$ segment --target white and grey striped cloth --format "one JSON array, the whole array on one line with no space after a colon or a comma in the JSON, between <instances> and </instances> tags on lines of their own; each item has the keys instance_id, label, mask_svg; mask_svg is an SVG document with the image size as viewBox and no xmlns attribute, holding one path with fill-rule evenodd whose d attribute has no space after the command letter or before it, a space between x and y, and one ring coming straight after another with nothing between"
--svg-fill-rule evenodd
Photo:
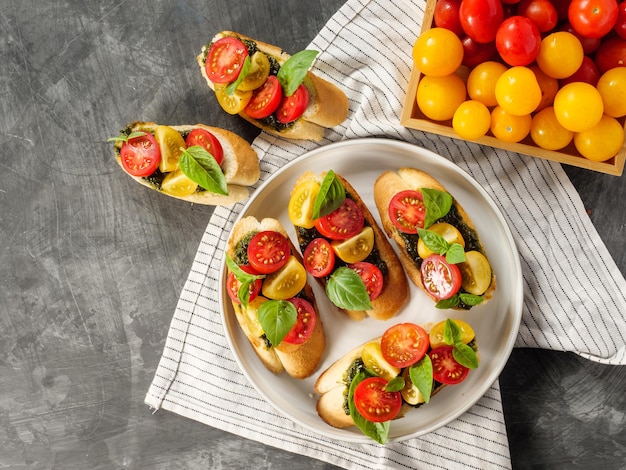
<instances>
[{"instance_id":1,"label":"white and grey striped cloth","mask_svg":"<svg viewBox=\"0 0 626 470\"><path fill-rule=\"evenodd\" d=\"M262 174L260 184L285 164L308 151L336 141L373 136L387 137L414 143L449 158L481 184L492 197L507 218L520 253L524 287L524 311L516 346L571 351L589 359L606 364L626 364L626 283L590 221L578 195L559 164L404 128L398 123L412 67L411 50L424 14L425 0L348 0L311 43L310 47L321 52L315 64L316 73L339 85L349 96L350 114L347 122L328 133L323 143L290 142L263 134L253 144L262 159ZM243 204L231 208L217 207L209 222L172 320L162 359L144 402L152 408L168 410L238 435L348 468L511 468L511 464L498 381L467 413L440 429L417 439L384 445L338 442L304 429L272 408L253 388L240 371L225 339L217 302L219 269L228 233Z\"/></svg>"}]
</instances>

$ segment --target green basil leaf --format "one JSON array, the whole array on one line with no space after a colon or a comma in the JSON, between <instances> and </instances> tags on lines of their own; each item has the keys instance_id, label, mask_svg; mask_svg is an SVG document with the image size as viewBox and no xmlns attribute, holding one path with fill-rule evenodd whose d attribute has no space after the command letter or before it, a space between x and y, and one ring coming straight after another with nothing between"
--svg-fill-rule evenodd
<instances>
[{"instance_id":1,"label":"green basil leaf","mask_svg":"<svg viewBox=\"0 0 626 470\"><path fill-rule=\"evenodd\" d=\"M462 337L462 332L460 328L457 323L453 320L448 318L445 323L444 330L444 342L449 345L455 345L456 343L461 341Z\"/></svg>"},{"instance_id":2,"label":"green basil leaf","mask_svg":"<svg viewBox=\"0 0 626 470\"><path fill-rule=\"evenodd\" d=\"M341 206L346 197L345 193L345 189L333 171L329 170L326 174L323 180L315 200L312 216L313 220L329 214Z\"/></svg>"},{"instance_id":3,"label":"green basil leaf","mask_svg":"<svg viewBox=\"0 0 626 470\"><path fill-rule=\"evenodd\" d=\"M440 255L445 255L451 245L440 235L432 231L424 229L418 229L418 234L421 239L428 249Z\"/></svg>"},{"instance_id":4,"label":"green basil leaf","mask_svg":"<svg viewBox=\"0 0 626 470\"><path fill-rule=\"evenodd\" d=\"M381 444L387 443L390 426L390 420L382 423L374 423L365 419L358 411L354 403L354 390L359 383L371 376L364 371L359 371L355 376L350 384L348 394L348 406L350 411L350 415L358 428L360 429L363 434L371 438Z\"/></svg>"},{"instance_id":5,"label":"green basil leaf","mask_svg":"<svg viewBox=\"0 0 626 470\"><path fill-rule=\"evenodd\" d=\"M259 322L267 338L273 346L279 345L287 334L293 327L296 322L297 316L297 312L295 307L291 302L284 300L270 300L262 303L257 314Z\"/></svg>"},{"instance_id":6,"label":"green basil leaf","mask_svg":"<svg viewBox=\"0 0 626 470\"><path fill-rule=\"evenodd\" d=\"M438 301L435 305L436 308L441 309L448 309L456 307L459 303L460 298L458 294L455 294L455 295L447 299L442 300Z\"/></svg>"},{"instance_id":7,"label":"green basil leaf","mask_svg":"<svg viewBox=\"0 0 626 470\"><path fill-rule=\"evenodd\" d=\"M250 286L258 279L262 279L266 277L265 275L258 275L250 274L241 269L227 254L226 257L226 263L228 268L240 283L240 287L238 293L238 299L246 309L248 304L250 295Z\"/></svg>"},{"instance_id":8,"label":"green basil leaf","mask_svg":"<svg viewBox=\"0 0 626 470\"><path fill-rule=\"evenodd\" d=\"M409 376L412 383L416 386L426 403L429 403L433 386L433 372L431 358L426 354L421 360L414 364L409 369Z\"/></svg>"},{"instance_id":9,"label":"green basil leaf","mask_svg":"<svg viewBox=\"0 0 626 470\"><path fill-rule=\"evenodd\" d=\"M127 142L131 139L145 135L146 135L146 132L142 131L134 131L127 135L123 133L118 136L106 139L108 140L106 141L121 142Z\"/></svg>"},{"instance_id":10,"label":"green basil leaf","mask_svg":"<svg viewBox=\"0 0 626 470\"><path fill-rule=\"evenodd\" d=\"M280 68L277 77L282 86L284 95L287 96L291 96L303 81L316 56L318 55L319 51L305 50L292 55Z\"/></svg>"},{"instance_id":11,"label":"green basil leaf","mask_svg":"<svg viewBox=\"0 0 626 470\"><path fill-rule=\"evenodd\" d=\"M466 261L465 252L463 246L457 243L450 244L446 253L446 261L450 264L456 264L461 263Z\"/></svg>"},{"instance_id":12,"label":"green basil leaf","mask_svg":"<svg viewBox=\"0 0 626 470\"><path fill-rule=\"evenodd\" d=\"M405 384L405 380L402 376L398 376L389 381L385 387L385 391L392 392L396 392L400 391L404 388Z\"/></svg>"},{"instance_id":13,"label":"green basil leaf","mask_svg":"<svg viewBox=\"0 0 626 470\"><path fill-rule=\"evenodd\" d=\"M329 298L337 307L349 310L367 310L372 308L371 302L364 283L360 276L353 270L345 266L337 269L330 277L326 285L326 292Z\"/></svg>"},{"instance_id":14,"label":"green basil leaf","mask_svg":"<svg viewBox=\"0 0 626 470\"><path fill-rule=\"evenodd\" d=\"M459 341L454 346L452 353L455 360L460 364L468 368L473 369L478 368L478 358L475 351L469 346Z\"/></svg>"},{"instance_id":15,"label":"green basil leaf","mask_svg":"<svg viewBox=\"0 0 626 470\"><path fill-rule=\"evenodd\" d=\"M452 205L452 197L449 193L429 188L421 188L423 199L426 209L426 213L424 227L426 228L433 224L434 222L443 217L448 213Z\"/></svg>"},{"instance_id":16,"label":"green basil leaf","mask_svg":"<svg viewBox=\"0 0 626 470\"><path fill-rule=\"evenodd\" d=\"M466 293L460 293L459 297L462 302L469 306L474 306L479 304L484 301L484 297Z\"/></svg>"},{"instance_id":17,"label":"green basil leaf","mask_svg":"<svg viewBox=\"0 0 626 470\"><path fill-rule=\"evenodd\" d=\"M227 195L228 191L226 180L223 172L214 157L201 146L193 146L183 150L179 160L179 167L184 174L203 188L216 194Z\"/></svg>"},{"instance_id":18,"label":"green basil leaf","mask_svg":"<svg viewBox=\"0 0 626 470\"><path fill-rule=\"evenodd\" d=\"M246 56L240 73L235 81L230 83L226 88L225 91L227 95L233 95L237 87L241 84L248 74L251 66L251 62L249 56Z\"/></svg>"}]
</instances>

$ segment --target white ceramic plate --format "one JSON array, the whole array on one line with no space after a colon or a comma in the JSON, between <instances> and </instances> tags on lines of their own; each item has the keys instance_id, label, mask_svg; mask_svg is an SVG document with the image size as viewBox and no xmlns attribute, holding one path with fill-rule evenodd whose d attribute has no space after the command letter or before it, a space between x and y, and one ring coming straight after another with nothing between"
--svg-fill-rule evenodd
<instances>
[{"instance_id":1,"label":"white ceramic plate","mask_svg":"<svg viewBox=\"0 0 626 470\"><path fill-rule=\"evenodd\" d=\"M272 217L278 219L287 230L297 247L297 239L287 214L287 205L294 182L304 171L310 170L318 174L331 169L345 178L354 186L379 222L372 194L374 181L384 170L395 170L404 166L422 169L440 181L461 204L475 223L497 278L497 288L492 300L467 312L438 310L427 296L410 282L410 300L403 310L391 320L382 322L368 318L359 322L352 321L329 302L321 288L310 278L325 328L327 346L318 372L306 380L293 379L286 374L274 375L263 367L238 325L230 300L224 287L220 298L223 323L228 341L243 373L260 394L277 410L306 428L338 440L367 443L372 442L355 427L341 430L329 426L320 419L315 410L316 398L313 385L319 373L352 348L382 334L391 325L406 321L421 324L443 320L449 317L463 319L474 328L479 346L481 361L479 368L472 371L462 384L447 387L435 396L429 404L408 412L405 418L391 422L389 441L399 441L429 433L461 415L485 394L499 375L508 359L517 335L522 313L523 291L520 260L512 235L502 214L488 194L465 172L443 157L411 144L387 139L368 138L340 142L311 151L277 171L259 188L239 216ZM226 268L224 263L221 269L222 287L226 281Z\"/></svg>"}]
</instances>

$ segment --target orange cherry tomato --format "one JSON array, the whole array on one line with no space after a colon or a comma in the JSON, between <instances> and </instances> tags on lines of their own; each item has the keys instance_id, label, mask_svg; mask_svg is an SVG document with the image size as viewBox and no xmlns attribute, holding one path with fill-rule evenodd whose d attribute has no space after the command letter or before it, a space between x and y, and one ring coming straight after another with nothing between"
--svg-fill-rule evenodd
<instances>
[{"instance_id":1,"label":"orange cherry tomato","mask_svg":"<svg viewBox=\"0 0 626 470\"><path fill-rule=\"evenodd\" d=\"M604 106L600 92L590 84L582 82L573 82L562 87L557 93L554 100L554 109L556 117L561 125L567 129L574 132L581 132L592 128L599 122L603 114Z\"/></svg>"},{"instance_id":2,"label":"orange cherry tomato","mask_svg":"<svg viewBox=\"0 0 626 470\"><path fill-rule=\"evenodd\" d=\"M498 105L511 114L520 116L529 114L537 109L542 99L542 91L535 75L529 67L517 66L510 68L504 72L496 82L495 93Z\"/></svg>"},{"instance_id":3,"label":"orange cherry tomato","mask_svg":"<svg viewBox=\"0 0 626 470\"><path fill-rule=\"evenodd\" d=\"M615 156L622 147L624 143L624 130L621 124L614 118L604 114L597 125L585 131L579 132L574 135L574 143L578 151L585 157L594 161L605 161Z\"/></svg>"},{"instance_id":4,"label":"orange cherry tomato","mask_svg":"<svg viewBox=\"0 0 626 470\"><path fill-rule=\"evenodd\" d=\"M475 66L469 73L467 80L467 91L470 98L477 101L481 102L489 107L495 106L497 102L495 94L495 84L500 77L508 68L500 62L492 61L486 61Z\"/></svg>"},{"instance_id":5,"label":"orange cherry tomato","mask_svg":"<svg viewBox=\"0 0 626 470\"><path fill-rule=\"evenodd\" d=\"M425 116L436 121L442 121L451 119L459 105L465 101L466 97L466 88L465 84L461 78L455 74L440 76L423 76L419 82L416 97L418 106Z\"/></svg>"},{"instance_id":6,"label":"orange cherry tomato","mask_svg":"<svg viewBox=\"0 0 626 470\"><path fill-rule=\"evenodd\" d=\"M576 72L580 67L583 61L584 52L580 40L573 34L566 31L559 31L550 34L542 40L540 50L536 58L536 61L541 70L549 76L555 78L560 79L568 77Z\"/></svg>"},{"instance_id":7,"label":"orange cherry tomato","mask_svg":"<svg viewBox=\"0 0 626 470\"><path fill-rule=\"evenodd\" d=\"M493 135L501 141L513 143L521 141L529 134L532 122L532 118L530 114L520 116L511 114L498 105L492 110L491 117L491 125L490 129Z\"/></svg>"},{"instance_id":8,"label":"orange cherry tomato","mask_svg":"<svg viewBox=\"0 0 626 470\"><path fill-rule=\"evenodd\" d=\"M452 125L457 134L461 137L468 140L474 140L483 136L489 131L491 120L490 112L486 105L478 101L473 100L469 100L462 103L455 112L452 121Z\"/></svg>"},{"instance_id":9,"label":"orange cherry tomato","mask_svg":"<svg viewBox=\"0 0 626 470\"><path fill-rule=\"evenodd\" d=\"M463 57L463 46L459 37L453 32L448 29L439 27L435 27L428 30L420 35L414 43L413 54L414 63L423 75L440 76L448 75L456 71L461 64Z\"/></svg>"},{"instance_id":10,"label":"orange cherry tomato","mask_svg":"<svg viewBox=\"0 0 626 470\"><path fill-rule=\"evenodd\" d=\"M553 107L547 107L536 114L532 119L530 134L535 144L541 148L548 150L559 150L567 146L572 140L574 133L563 127L557 120Z\"/></svg>"}]
</instances>

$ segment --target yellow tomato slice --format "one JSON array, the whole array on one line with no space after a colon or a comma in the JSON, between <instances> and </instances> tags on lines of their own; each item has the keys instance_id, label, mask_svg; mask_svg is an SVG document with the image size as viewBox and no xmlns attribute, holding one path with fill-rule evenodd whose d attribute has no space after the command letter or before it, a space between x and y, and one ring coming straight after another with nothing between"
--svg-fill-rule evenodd
<instances>
[{"instance_id":1,"label":"yellow tomato slice","mask_svg":"<svg viewBox=\"0 0 626 470\"><path fill-rule=\"evenodd\" d=\"M492 281L492 270L488 260L483 254L477 251L468 251L466 254L466 261L458 265L462 275L462 288L470 294L479 295L483 294L489 287Z\"/></svg>"},{"instance_id":2,"label":"yellow tomato slice","mask_svg":"<svg viewBox=\"0 0 626 470\"><path fill-rule=\"evenodd\" d=\"M403 370L402 376L405 382L405 385L401 392L403 398L407 403L411 405L416 405L425 402L425 400L423 396L418 389L412 382L410 378L410 368L408 367Z\"/></svg>"},{"instance_id":3,"label":"yellow tomato slice","mask_svg":"<svg viewBox=\"0 0 626 470\"><path fill-rule=\"evenodd\" d=\"M444 340L445 320L434 325L431 329L429 333L430 347L433 349L446 344ZM462 320L454 319L454 321L459 327L461 331L461 340L464 344L468 344L475 336L475 333L471 326Z\"/></svg>"},{"instance_id":4,"label":"yellow tomato slice","mask_svg":"<svg viewBox=\"0 0 626 470\"><path fill-rule=\"evenodd\" d=\"M236 89L243 91L251 91L260 87L265 81L269 75L270 69L270 63L268 58L262 51L256 51L250 58L250 68L247 75Z\"/></svg>"},{"instance_id":5,"label":"yellow tomato slice","mask_svg":"<svg viewBox=\"0 0 626 470\"><path fill-rule=\"evenodd\" d=\"M334 241L330 243L335 253L340 259L349 264L355 263L364 260L370 253L374 246L374 233L372 227L368 226L365 226L360 233L344 241Z\"/></svg>"},{"instance_id":6,"label":"yellow tomato slice","mask_svg":"<svg viewBox=\"0 0 626 470\"><path fill-rule=\"evenodd\" d=\"M431 225L428 229L444 238L449 244L457 243L464 247L465 247L465 242L460 232L457 228L450 224L441 222ZM417 246L418 254L423 260L435 253L428 248L420 237Z\"/></svg>"},{"instance_id":7,"label":"yellow tomato slice","mask_svg":"<svg viewBox=\"0 0 626 470\"><path fill-rule=\"evenodd\" d=\"M269 300L261 296L257 296L255 299L248 303L247 308L244 313L245 322L252 336L256 338L260 338L265 333L258 319L258 311L261 305Z\"/></svg>"},{"instance_id":8,"label":"yellow tomato slice","mask_svg":"<svg viewBox=\"0 0 626 470\"><path fill-rule=\"evenodd\" d=\"M215 94L218 102L224 111L233 115L237 114L243 110L249 102L252 96L252 91L246 91L236 90L231 94L226 93L226 86L215 84Z\"/></svg>"},{"instance_id":9,"label":"yellow tomato slice","mask_svg":"<svg viewBox=\"0 0 626 470\"><path fill-rule=\"evenodd\" d=\"M181 134L169 126L158 125L155 132L155 137L159 145L162 157L159 166L159 170L164 173L174 171L177 167L178 161L182 153L182 149L186 148L186 144Z\"/></svg>"},{"instance_id":10,"label":"yellow tomato slice","mask_svg":"<svg viewBox=\"0 0 626 470\"><path fill-rule=\"evenodd\" d=\"M320 183L310 180L302 183L293 189L288 205L288 215L290 220L293 225L309 229L315 225L312 217L315 200L320 190Z\"/></svg>"},{"instance_id":11,"label":"yellow tomato slice","mask_svg":"<svg viewBox=\"0 0 626 470\"><path fill-rule=\"evenodd\" d=\"M303 265L292 255L284 266L277 271L268 275L263 282L262 292L265 297L276 300L285 300L295 296L306 286L306 271Z\"/></svg>"},{"instance_id":12,"label":"yellow tomato slice","mask_svg":"<svg viewBox=\"0 0 626 470\"><path fill-rule=\"evenodd\" d=\"M400 374L401 369L395 367L390 364L384 359L379 341L375 340L364 345L361 353L361 357L366 368L368 368L379 376L389 380L391 380Z\"/></svg>"},{"instance_id":13,"label":"yellow tomato slice","mask_svg":"<svg viewBox=\"0 0 626 470\"><path fill-rule=\"evenodd\" d=\"M163 180L161 186L163 191L168 194L173 196L182 197L187 196L195 192L198 185L184 174L180 169L177 169L167 174Z\"/></svg>"}]
</instances>

